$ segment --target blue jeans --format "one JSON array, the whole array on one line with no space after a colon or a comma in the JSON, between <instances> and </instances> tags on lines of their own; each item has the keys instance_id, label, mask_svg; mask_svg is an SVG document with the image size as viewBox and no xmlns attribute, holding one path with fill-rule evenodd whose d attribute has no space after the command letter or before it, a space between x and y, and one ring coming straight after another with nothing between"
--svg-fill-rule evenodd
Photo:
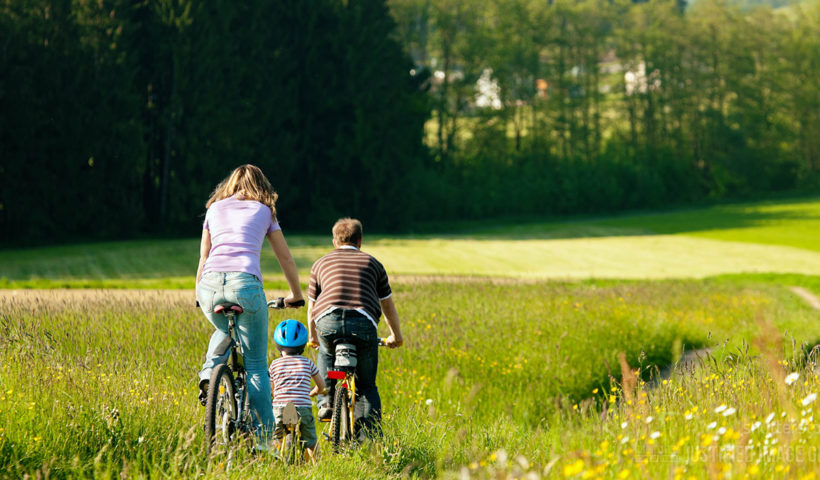
<instances>
[{"instance_id":1,"label":"blue jeans","mask_svg":"<svg viewBox=\"0 0 820 480\"><path fill-rule=\"evenodd\" d=\"M333 364L334 341L340 338L349 338L357 346L356 389L357 393L356 402L354 431L361 432L368 428L378 432L381 415L381 404L376 382L378 363L378 336L377 329L369 319L357 311L337 309L319 318L316 322L316 328L320 343L317 359L317 366L327 386L330 381L327 375L328 368ZM332 400L326 395L319 395L316 402L320 406L329 406Z\"/></svg>"},{"instance_id":2,"label":"blue jeans","mask_svg":"<svg viewBox=\"0 0 820 480\"><path fill-rule=\"evenodd\" d=\"M257 430L259 439L266 444L274 428L274 419L272 409L270 383L267 368L268 324L268 313L266 299L261 281L251 274L239 272L208 272L203 274L197 287L197 298L205 315L216 329L210 339L205 361L199 374L199 378L208 380L214 367L227 361L228 354L218 357L214 355L215 348L228 336L228 320L223 314L216 314L212 311L216 305L225 302L237 303L243 307L243 313L236 318L237 330L243 348L245 368L248 376L248 392L251 410L257 421Z\"/></svg>"}]
</instances>

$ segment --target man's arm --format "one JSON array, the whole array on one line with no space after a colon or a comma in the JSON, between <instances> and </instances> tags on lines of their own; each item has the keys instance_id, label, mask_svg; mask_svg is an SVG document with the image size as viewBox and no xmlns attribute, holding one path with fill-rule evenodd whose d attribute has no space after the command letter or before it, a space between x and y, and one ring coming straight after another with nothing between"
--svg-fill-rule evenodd
<instances>
[{"instance_id":1,"label":"man's arm","mask_svg":"<svg viewBox=\"0 0 820 480\"><path fill-rule=\"evenodd\" d=\"M391 348L396 348L403 345L403 337L401 332L399 316L392 297L392 295L381 301L382 310L391 333L389 337L385 341L386 345Z\"/></svg>"},{"instance_id":2,"label":"man's arm","mask_svg":"<svg viewBox=\"0 0 820 480\"><path fill-rule=\"evenodd\" d=\"M313 301L309 299L308 302L307 319L309 336L308 337L308 342L307 346L314 348L319 348L319 342L318 335L316 331L316 326L311 314L313 306Z\"/></svg>"}]
</instances>

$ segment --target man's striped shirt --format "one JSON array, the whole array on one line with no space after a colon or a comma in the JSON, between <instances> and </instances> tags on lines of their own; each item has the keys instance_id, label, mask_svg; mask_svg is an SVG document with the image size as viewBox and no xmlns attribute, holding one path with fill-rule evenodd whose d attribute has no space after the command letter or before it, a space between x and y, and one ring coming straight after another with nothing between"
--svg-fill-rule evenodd
<instances>
[{"instance_id":1,"label":"man's striped shirt","mask_svg":"<svg viewBox=\"0 0 820 480\"><path fill-rule=\"evenodd\" d=\"M311 377L320 373L317 367L309 358L299 355L283 356L274 360L270 365L269 373L273 395L273 407L285 406L291 400L295 406L312 406L310 395L311 383Z\"/></svg>"},{"instance_id":2,"label":"man's striped shirt","mask_svg":"<svg viewBox=\"0 0 820 480\"><path fill-rule=\"evenodd\" d=\"M327 254L315 262L311 270L308 297L313 302L311 317L314 321L327 313L336 309L357 310L366 316L376 325L382 313L380 301L389 298L392 293L386 272L381 263L370 255L352 246L342 246Z\"/></svg>"}]
</instances>

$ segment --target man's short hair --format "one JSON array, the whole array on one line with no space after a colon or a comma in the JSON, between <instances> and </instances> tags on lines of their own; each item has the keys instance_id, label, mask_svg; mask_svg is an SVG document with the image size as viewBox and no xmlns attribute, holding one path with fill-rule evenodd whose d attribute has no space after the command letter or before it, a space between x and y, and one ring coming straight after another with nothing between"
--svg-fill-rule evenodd
<instances>
[{"instance_id":1,"label":"man's short hair","mask_svg":"<svg viewBox=\"0 0 820 480\"><path fill-rule=\"evenodd\" d=\"M351 218L342 218L335 223L332 230L334 240L337 244L344 245L357 245L361 242L362 236L362 225L359 220Z\"/></svg>"}]
</instances>

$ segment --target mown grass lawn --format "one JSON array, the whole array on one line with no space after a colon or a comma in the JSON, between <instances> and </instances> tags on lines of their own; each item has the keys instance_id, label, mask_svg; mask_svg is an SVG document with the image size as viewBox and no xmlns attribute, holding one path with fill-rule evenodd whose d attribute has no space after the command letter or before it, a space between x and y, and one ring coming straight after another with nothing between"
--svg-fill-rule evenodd
<instances>
[{"instance_id":1,"label":"mown grass lawn","mask_svg":"<svg viewBox=\"0 0 820 480\"><path fill-rule=\"evenodd\" d=\"M366 236L363 249L377 255L393 277L443 275L543 279L619 278L624 279L696 278L735 273L787 273L813 275L820 273L820 200L813 198L780 202L729 205L691 210L590 219L481 226L462 224L457 232L435 235L409 236ZM102 287L109 288L192 288L198 257L198 239L118 242L0 251L0 288ZM330 249L330 237L293 235L286 233L292 252L304 278L313 261ZM263 249L263 275L271 287L282 287L278 266L269 249Z\"/></svg>"}]
</instances>

